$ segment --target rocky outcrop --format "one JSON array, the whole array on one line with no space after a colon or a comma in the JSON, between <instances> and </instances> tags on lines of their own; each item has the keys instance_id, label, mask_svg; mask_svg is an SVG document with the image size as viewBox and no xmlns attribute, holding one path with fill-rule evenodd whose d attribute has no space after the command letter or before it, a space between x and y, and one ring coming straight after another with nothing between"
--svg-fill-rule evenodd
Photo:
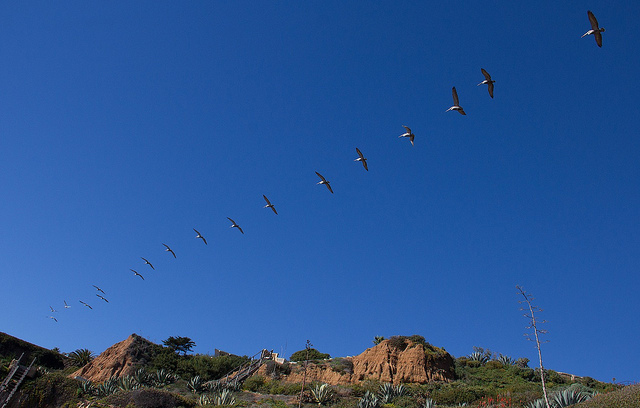
<instances>
[{"instance_id":1,"label":"rocky outcrop","mask_svg":"<svg viewBox=\"0 0 640 408\"><path fill-rule=\"evenodd\" d=\"M315 363L309 363L307 370L307 382L318 381L334 385L355 383L370 379L397 384L402 383L427 383L437 381L450 381L454 379L454 361L452 356L442 349L428 345L413 342L409 340L399 343L392 340L385 340L377 345L366 350L358 356L342 359L348 361L353 365L349 370L337 369L331 362ZM304 376L303 363L295 365L290 374L284 377L286 382L302 382Z\"/></svg>"},{"instance_id":2,"label":"rocky outcrop","mask_svg":"<svg viewBox=\"0 0 640 408\"><path fill-rule=\"evenodd\" d=\"M158 346L134 333L125 340L115 344L102 353L85 366L71 374L70 377L74 378L78 376L93 382L102 382L107 380L112 377L120 378L119 377L132 374L139 366L143 364L148 357L153 354L153 349Z\"/></svg>"}]
</instances>

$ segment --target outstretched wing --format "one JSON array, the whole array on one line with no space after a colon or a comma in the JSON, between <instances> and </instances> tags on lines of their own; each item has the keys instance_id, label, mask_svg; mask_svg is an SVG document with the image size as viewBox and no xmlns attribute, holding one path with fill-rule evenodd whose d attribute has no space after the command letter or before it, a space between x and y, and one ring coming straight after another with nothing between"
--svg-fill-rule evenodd
<instances>
[{"instance_id":1,"label":"outstretched wing","mask_svg":"<svg viewBox=\"0 0 640 408\"><path fill-rule=\"evenodd\" d=\"M602 47L602 35L600 31L595 31L594 34L595 40L598 46L601 47Z\"/></svg>"},{"instance_id":2,"label":"outstretched wing","mask_svg":"<svg viewBox=\"0 0 640 408\"><path fill-rule=\"evenodd\" d=\"M268 198L264 195L263 196L264 199L268 205L272 205L271 204Z\"/></svg>"},{"instance_id":3,"label":"outstretched wing","mask_svg":"<svg viewBox=\"0 0 640 408\"><path fill-rule=\"evenodd\" d=\"M452 90L453 101L455 106L459 106L459 100L457 92L455 87L453 87Z\"/></svg>"},{"instance_id":4,"label":"outstretched wing","mask_svg":"<svg viewBox=\"0 0 640 408\"><path fill-rule=\"evenodd\" d=\"M358 150L360 149L356 147L356 149L358 156L362 159L364 159L364 157L360 150Z\"/></svg>"},{"instance_id":5,"label":"outstretched wing","mask_svg":"<svg viewBox=\"0 0 640 408\"><path fill-rule=\"evenodd\" d=\"M326 182L326 180L321 174L316 171L315 173L320 177L322 181Z\"/></svg>"},{"instance_id":6,"label":"outstretched wing","mask_svg":"<svg viewBox=\"0 0 640 408\"><path fill-rule=\"evenodd\" d=\"M411 129L407 126L405 125L401 125L406 129L407 133L411 134L412 133Z\"/></svg>"},{"instance_id":7,"label":"outstretched wing","mask_svg":"<svg viewBox=\"0 0 640 408\"><path fill-rule=\"evenodd\" d=\"M481 68L482 73L484 76L486 80L491 81L491 77L490 75L485 69Z\"/></svg>"},{"instance_id":8,"label":"outstretched wing","mask_svg":"<svg viewBox=\"0 0 640 408\"><path fill-rule=\"evenodd\" d=\"M494 84L491 82L489 82L488 85L488 90L491 98L495 97L494 96L493 94L494 88Z\"/></svg>"},{"instance_id":9,"label":"outstretched wing","mask_svg":"<svg viewBox=\"0 0 640 408\"><path fill-rule=\"evenodd\" d=\"M589 10L588 12L588 16L591 26L593 30L599 30L599 27L598 22L596 18L593 13Z\"/></svg>"}]
</instances>

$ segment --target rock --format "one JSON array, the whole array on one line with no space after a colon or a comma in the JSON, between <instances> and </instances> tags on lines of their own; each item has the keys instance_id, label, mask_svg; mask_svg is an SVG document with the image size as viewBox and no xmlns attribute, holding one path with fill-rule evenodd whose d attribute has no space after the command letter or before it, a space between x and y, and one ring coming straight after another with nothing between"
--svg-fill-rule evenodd
<instances>
[{"instance_id":1,"label":"rock","mask_svg":"<svg viewBox=\"0 0 640 408\"><path fill-rule=\"evenodd\" d=\"M134 333L125 340L115 344L106 350L86 365L69 376L70 378L81 377L95 383L105 381L112 377L118 378L122 376L133 374L146 356L150 355L153 348L158 346Z\"/></svg>"}]
</instances>

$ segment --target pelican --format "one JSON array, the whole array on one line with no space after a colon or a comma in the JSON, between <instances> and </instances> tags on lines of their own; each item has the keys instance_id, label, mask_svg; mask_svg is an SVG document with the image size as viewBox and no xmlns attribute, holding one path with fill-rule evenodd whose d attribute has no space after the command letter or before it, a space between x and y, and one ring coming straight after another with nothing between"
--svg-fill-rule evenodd
<instances>
[{"instance_id":1,"label":"pelican","mask_svg":"<svg viewBox=\"0 0 640 408\"><path fill-rule=\"evenodd\" d=\"M64 304L65 306L63 307L67 308L71 308L70 307L67 303L66 300L64 300Z\"/></svg>"},{"instance_id":2,"label":"pelican","mask_svg":"<svg viewBox=\"0 0 640 408\"><path fill-rule=\"evenodd\" d=\"M57 310L56 310L51 306L50 305L51 312L57 312Z\"/></svg>"},{"instance_id":3,"label":"pelican","mask_svg":"<svg viewBox=\"0 0 640 408\"><path fill-rule=\"evenodd\" d=\"M330 185L330 182L325 179L321 174L316 171L315 173L320 177L321 181L315 184L324 184L328 188L331 193L333 193L333 191Z\"/></svg>"},{"instance_id":4,"label":"pelican","mask_svg":"<svg viewBox=\"0 0 640 408\"><path fill-rule=\"evenodd\" d=\"M170 252L174 257L175 259L176 257L176 256L173 250L167 245L163 243L162 245L166 247L165 251Z\"/></svg>"},{"instance_id":5,"label":"pelican","mask_svg":"<svg viewBox=\"0 0 640 408\"><path fill-rule=\"evenodd\" d=\"M150 266L154 271L155 269L151 263L145 258L141 257L141 258L145 263L146 264Z\"/></svg>"},{"instance_id":6,"label":"pelican","mask_svg":"<svg viewBox=\"0 0 640 408\"><path fill-rule=\"evenodd\" d=\"M106 302L109 303L109 301L105 298L102 296L98 294L95 295L100 298Z\"/></svg>"},{"instance_id":7,"label":"pelican","mask_svg":"<svg viewBox=\"0 0 640 408\"><path fill-rule=\"evenodd\" d=\"M359 157L353 161L361 161L366 171L368 171L367 160L363 155L360 150L356 147L356 150Z\"/></svg>"},{"instance_id":8,"label":"pelican","mask_svg":"<svg viewBox=\"0 0 640 408\"><path fill-rule=\"evenodd\" d=\"M413 134L411 130L408 126L402 125L406 130L407 131L403 134L399 136L399 138L406 137L408 137L413 147L414 143L414 139L415 135Z\"/></svg>"},{"instance_id":9,"label":"pelican","mask_svg":"<svg viewBox=\"0 0 640 408\"><path fill-rule=\"evenodd\" d=\"M91 285L98 290L100 292L104 294L106 294L102 289L95 285Z\"/></svg>"},{"instance_id":10,"label":"pelican","mask_svg":"<svg viewBox=\"0 0 640 408\"><path fill-rule=\"evenodd\" d=\"M226 218L233 224L229 227L232 228L238 228L241 233L244 234L244 233L241 227L232 219L228 217Z\"/></svg>"},{"instance_id":11,"label":"pelican","mask_svg":"<svg viewBox=\"0 0 640 408\"><path fill-rule=\"evenodd\" d=\"M599 47L602 47L602 37L601 33L605 32L605 28L600 28L596 18L592 12L588 10L588 16L592 29L583 34L581 38L585 37L585 36L593 34L596 42Z\"/></svg>"},{"instance_id":12,"label":"pelican","mask_svg":"<svg viewBox=\"0 0 640 408\"><path fill-rule=\"evenodd\" d=\"M459 104L459 100L457 92L455 87L452 88L452 93L454 105L449 108L446 112L453 110L458 111L461 115L466 115L466 114L463 109Z\"/></svg>"},{"instance_id":13,"label":"pelican","mask_svg":"<svg viewBox=\"0 0 640 408\"><path fill-rule=\"evenodd\" d=\"M264 194L263 197L267 204L262 208L271 208L276 215L277 215L277 212L274 206Z\"/></svg>"},{"instance_id":14,"label":"pelican","mask_svg":"<svg viewBox=\"0 0 640 408\"><path fill-rule=\"evenodd\" d=\"M485 78L486 79L477 85L479 86L485 84L489 85L488 86L488 91L491 98L494 98L493 94L494 86L495 81L491 79L490 75L485 69L481 68L482 74L483 74Z\"/></svg>"},{"instance_id":15,"label":"pelican","mask_svg":"<svg viewBox=\"0 0 640 408\"><path fill-rule=\"evenodd\" d=\"M84 305L90 309L92 309L92 307L86 303L82 301L79 301L80 303Z\"/></svg>"},{"instance_id":16,"label":"pelican","mask_svg":"<svg viewBox=\"0 0 640 408\"><path fill-rule=\"evenodd\" d=\"M140 277L143 281L144 279L144 277L136 271L132 269L130 269L135 275Z\"/></svg>"},{"instance_id":17,"label":"pelican","mask_svg":"<svg viewBox=\"0 0 640 408\"><path fill-rule=\"evenodd\" d=\"M55 322L59 322L58 321L55 317L51 316L49 316L49 318L54 320Z\"/></svg>"},{"instance_id":18,"label":"pelican","mask_svg":"<svg viewBox=\"0 0 640 408\"><path fill-rule=\"evenodd\" d=\"M197 238L198 238L202 239L205 244L207 244L207 242L205 238L194 228L193 230L197 233L196 239Z\"/></svg>"}]
</instances>

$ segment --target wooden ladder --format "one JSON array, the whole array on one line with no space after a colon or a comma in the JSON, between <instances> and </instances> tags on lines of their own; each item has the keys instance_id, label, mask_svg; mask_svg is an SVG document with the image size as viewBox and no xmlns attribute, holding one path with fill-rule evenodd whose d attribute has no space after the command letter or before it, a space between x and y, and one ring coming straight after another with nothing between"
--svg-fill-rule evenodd
<instances>
[{"instance_id":1,"label":"wooden ladder","mask_svg":"<svg viewBox=\"0 0 640 408\"><path fill-rule=\"evenodd\" d=\"M28 374L35 361L35 357L29 366L24 366L20 364L20 362L24 354L22 354L18 360L15 360L7 376L0 385L0 408L5 408L8 404L10 400Z\"/></svg>"}]
</instances>

